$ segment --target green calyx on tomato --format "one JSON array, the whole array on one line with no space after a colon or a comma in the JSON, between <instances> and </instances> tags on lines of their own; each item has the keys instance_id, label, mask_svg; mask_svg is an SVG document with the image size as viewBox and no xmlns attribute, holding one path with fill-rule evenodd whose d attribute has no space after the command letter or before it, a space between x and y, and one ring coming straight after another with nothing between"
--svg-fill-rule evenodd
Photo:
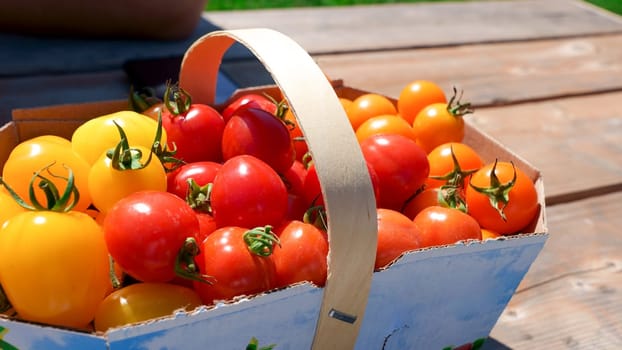
<instances>
[{"instance_id":1,"label":"green calyx on tomato","mask_svg":"<svg viewBox=\"0 0 622 350\"><path fill-rule=\"evenodd\" d=\"M144 87L138 90L134 89L133 84L130 88L130 92L128 100L129 105L132 110L141 113L156 105L157 105L163 102L157 97L154 89L150 87Z\"/></svg>"},{"instance_id":2,"label":"green calyx on tomato","mask_svg":"<svg viewBox=\"0 0 622 350\"><path fill-rule=\"evenodd\" d=\"M470 185L475 191L486 195L489 199L491 206L497 210L503 221L507 221L504 211L505 206L509 203L509 193L513 188L517 178L517 173L516 168L513 162L510 162L513 169L513 178L509 181L505 183L501 183L495 172L498 160L495 160L494 164L490 172L490 187L479 187L470 183Z\"/></svg>"},{"instance_id":3,"label":"green calyx on tomato","mask_svg":"<svg viewBox=\"0 0 622 350\"><path fill-rule=\"evenodd\" d=\"M210 276L201 274L198 267L195 262L195 258L199 253L199 247L194 237L188 237L180 249L176 257L175 264L175 271L176 275L182 278L208 284L213 284L213 278Z\"/></svg>"},{"instance_id":4,"label":"green calyx on tomato","mask_svg":"<svg viewBox=\"0 0 622 350\"><path fill-rule=\"evenodd\" d=\"M189 93L182 89L177 83L172 85L168 83L163 98L164 103L166 108L173 116L184 115L190 108L192 104L192 99Z\"/></svg>"},{"instance_id":5,"label":"green calyx on tomato","mask_svg":"<svg viewBox=\"0 0 622 350\"><path fill-rule=\"evenodd\" d=\"M323 205L314 205L305 212L303 216L303 222L311 224L316 227L326 232L328 226L327 221L326 210Z\"/></svg>"},{"instance_id":6,"label":"green calyx on tomato","mask_svg":"<svg viewBox=\"0 0 622 350\"><path fill-rule=\"evenodd\" d=\"M458 98L457 89L453 86L453 94L452 96L447 104L447 111L452 115L456 117L466 115L474 112L471 107L471 103L461 103L460 101L464 92L462 90Z\"/></svg>"},{"instance_id":7,"label":"green calyx on tomato","mask_svg":"<svg viewBox=\"0 0 622 350\"><path fill-rule=\"evenodd\" d=\"M462 170L460 164L451 146L450 148L454 169L442 176L429 176L433 179L445 181L445 184L441 186L438 192L438 200L440 204L444 206L458 209L466 213L467 211L467 207L464 192L464 183L466 178L478 170L476 169Z\"/></svg>"},{"instance_id":8,"label":"green calyx on tomato","mask_svg":"<svg viewBox=\"0 0 622 350\"><path fill-rule=\"evenodd\" d=\"M172 172L180 167L186 163L184 161L175 157L177 150L174 143L173 144L172 149L169 149L167 143L162 141L163 132L162 117L162 113L160 110L158 113L156 133L154 139L151 151L158 157L167 173Z\"/></svg>"},{"instance_id":9,"label":"green calyx on tomato","mask_svg":"<svg viewBox=\"0 0 622 350\"><path fill-rule=\"evenodd\" d=\"M262 227L256 227L249 230L243 235L244 240L250 252L256 255L264 257L270 256L272 254L275 244L280 245L279 239L272 231L272 226L267 225Z\"/></svg>"},{"instance_id":10,"label":"green calyx on tomato","mask_svg":"<svg viewBox=\"0 0 622 350\"><path fill-rule=\"evenodd\" d=\"M185 200L190 206L190 207L196 211L211 214L213 213L211 206L210 199L210 195L213 184L209 183L203 186L198 185L198 183L192 178L187 179L188 189Z\"/></svg>"},{"instance_id":11,"label":"green calyx on tomato","mask_svg":"<svg viewBox=\"0 0 622 350\"><path fill-rule=\"evenodd\" d=\"M0 176L0 182L19 205L26 209L35 211L36 210L43 211L43 210L59 212L68 212L72 210L78 202L80 197L78 189L75 185L73 172L69 167L65 166L68 171L68 178L53 174L49 169L55 164L53 163L34 173L29 185L29 198L32 205L27 204ZM65 180L67 184L64 191L61 195L52 181L48 178L41 175L42 171L47 171L52 177ZM35 194L35 183L38 178L40 180L37 186L44 192L47 202L45 206L40 203Z\"/></svg>"},{"instance_id":12,"label":"green calyx on tomato","mask_svg":"<svg viewBox=\"0 0 622 350\"><path fill-rule=\"evenodd\" d=\"M121 139L115 148L107 151L106 155L111 161L112 168L119 171L130 170L137 170L145 168L151 161L153 153L151 151L147 160L143 163L141 162L142 152L138 149L130 147L127 136L121 126L120 127L116 121L113 121L119 132Z\"/></svg>"}]
</instances>

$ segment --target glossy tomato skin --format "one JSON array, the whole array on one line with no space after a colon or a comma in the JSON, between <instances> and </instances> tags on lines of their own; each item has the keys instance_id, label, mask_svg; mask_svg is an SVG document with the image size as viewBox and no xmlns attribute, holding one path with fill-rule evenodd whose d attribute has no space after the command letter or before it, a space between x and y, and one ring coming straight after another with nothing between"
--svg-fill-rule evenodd
<instances>
[{"instance_id":1,"label":"glossy tomato skin","mask_svg":"<svg viewBox=\"0 0 622 350\"><path fill-rule=\"evenodd\" d=\"M256 255L250 252L244 240L244 234L249 230L242 227L228 226L217 229L201 243L200 252L196 259L200 272L212 277L215 282L211 285L199 282L194 282L194 287L204 304L209 305L218 300L229 300L236 296L243 295L249 295L264 292L274 287L275 283L275 267L274 262L270 256L265 257Z\"/></svg>"},{"instance_id":2,"label":"glossy tomato skin","mask_svg":"<svg viewBox=\"0 0 622 350\"><path fill-rule=\"evenodd\" d=\"M287 109L283 119L289 124L287 125L292 141L296 160L302 162L309 151L308 146L305 139L301 128L298 123L298 122L291 109Z\"/></svg>"},{"instance_id":3,"label":"glossy tomato skin","mask_svg":"<svg viewBox=\"0 0 622 350\"><path fill-rule=\"evenodd\" d=\"M457 209L437 206L432 206L424 209L415 217L413 221L420 230L419 240L421 247L427 247L452 244L462 240L466 240L470 239L481 240L481 230L477 221L472 217Z\"/></svg>"},{"instance_id":4,"label":"glossy tomato skin","mask_svg":"<svg viewBox=\"0 0 622 350\"><path fill-rule=\"evenodd\" d=\"M287 212L288 198L286 186L280 176L266 163L255 157L247 155L240 155L227 160L222 166L214 180L211 195L211 204L214 218L218 227L229 226L253 227L269 225L276 226L283 220Z\"/></svg>"},{"instance_id":5,"label":"glossy tomato skin","mask_svg":"<svg viewBox=\"0 0 622 350\"><path fill-rule=\"evenodd\" d=\"M0 230L0 282L8 298L21 319L29 321L67 327L84 328L92 321L98 306L109 290L109 264L108 255L101 228L88 214L77 212L28 211L16 215L7 220Z\"/></svg>"},{"instance_id":6,"label":"glossy tomato skin","mask_svg":"<svg viewBox=\"0 0 622 350\"><path fill-rule=\"evenodd\" d=\"M140 281L147 282L169 282L176 276L174 268L176 256L188 237L198 238L199 232L199 223L195 213L186 202L175 195L164 191L140 191L129 195L116 203L105 216L103 226L105 239L111 256L129 275Z\"/></svg>"},{"instance_id":7,"label":"glossy tomato skin","mask_svg":"<svg viewBox=\"0 0 622 350\"><path fill-rule=\"evenodd\" d=\"M423 184L429 173L429 164L425 152L412 140L404 136L396 134L383 134L372 136L360 143L363 155L367 162L378 176L379 196L377 200L378 207L396 210L400 211L407 199L414 195Z\"/></svg>"},{"instance_id":8,"label":"glossy tomato skin","mask_svg":"<svg viewBox=\"0 0 622 350\"><path fill-rule=\"evenodd\" d=\"M432 177L442 177L454 171L454 162L452 156L452 152L459 164L460 168L463 172L468 171L476 171L485 164L479 154L470 146L460 142L449 142L438 146L428 153L428 158L430 165L430 173L426 183L426 187L440 187L446 184L446 180L433 179ZM465 189L469 182L470 176L464 176L463 184Z\"/></svg>"},{"instance_id":9,"label":"glossy tomato skin","mask_svg":"<svg viewBox=\"0 0 622 350\"><path fill-rule=\"evenodd\" d=\"M284 287L299 282L308 281L320 286L324 286L327 275L327 266L328 240L327 233L311 224L297 220L285 221L280 227L275 229L275 233L279 236L280 244L275 247L272 256L276 270L276 287Z\"/></svg>"},{"instance_id":10,"label":"glossy tomato skin","mask_svg":"<svg viewBox=\"0 0 622 350\"><path fill-rule=\"evenodd\" d=\"M415 131L417 142L427 153L439 145L449 142L463 142L465 130L464 123L464 118L460 115L454 115L449 112L447 103L434 103L423 108L413 121L413 130Z\"/></svg>"},{"instance_id":11,"label":"glossy tomato skin","mask_svg":"<svg viewBox=\"0 0 622 350\"><path fill-rule=\"evenodd\" d=\"M386 266L405 252L420 248L419 239L420 233L418 228L412 220L403 214L397 211L389 209L377 208L378 240L376 252L375 269L380 269Z\"/></svg>"},{"instance_id":12,"label":"glossy tomato skin","mask_svg":"<svg viewBox=\"0 0 622 350\"><path fill-rule=\"evenodd\" d=\"M167 186L167 191L176 195L185 200L188 190L188 180L192 178L199 186L203 186L213 182L216 174L221 167L221 163L209 161L202 161L200 162L196 162L184 164L173 172L168 174L169 178Z\"/></svg>"},{"instance_id":13,"label":"glossy tomato skin","mask_svg":"<svg viewBox=\"0 0 622 350\"><path fill-rule=\"evenodd\" d=\"M428 207L433 206L441 206L439 199L439 193L440 189L433 187L427 187L420 191L414 196L408 199L403 208L402 213L412 220L414 219L419 212Z\"/></svg>"},{"instance_id":14,"label":"glossy tomato skin","mask_svg":"<svg viewBox=\"0 0 622 350\"><path fill-rule=\"evenodd\" d=\"M270 99L264 95L252 93L248 93L241 96L232 101L228 104L224 108L221 113L226 123L240 108L248 108L250 107L255 108L262 109L276 116L277 110L277 105Z\"/></svg>"},{"instance_id":15,"label":"glossy tomato skin","mask_svg":"<svg viewBox=\"0 0 622 350\"><path fill-rule=\"evenodd\" d=\"M2 178L26 203L32 204L29 198L29 185L34 173L40 171L49 166L49 170L52 174L68 178L69 171L66 167L70 168L74 176L76 187L80 193L80 198L74 210L85 212L91 202L91 197L88 187L88 180L90 164L74 151L69 140L56 136L46 135L23 141L12 149L2 171ZM50 179L61 193L66 187L66 180L53 177L46 170L40 174ZM46 200L43 191L35 191L37 200L45 206Z\"/></svg>"},{"instance_id":16,"label":"glossy tomato skin","mask_svg":"<svg viewBox=\"0 0 622 350\"><path fill-rule=\"evenodd\" d=\"M292 141L288 130L286 126L282 121L272 114L261 109L249 107L240 109L229 120L226 125L222 138L222 154L225 161L233 157L240 155L250 155L260 159L269 165L277 172L281 174L291 167L295 159L295 153Z\"/></svg>"},{"instance_id":17,"label":"glossy tomato skin","mask_svg":"<svg viewBox=\"0 0 622 350\"><path fill-rule=\"evenodd\" d=\"M171 316L177 310L191 311L202 304L198 295L193 289L169 283L136 283L118 289L106 297L99 306L94 320L95 330L103 332L113 327L117 327L148 320L159 317Z\"/></svg>"},{"instance_id":18,"label":"glossy tomato skin","mask_svg":"<svg viewBox=\"0 0 622 350\"><path fill-rule=\"evenodd\" d=\"M308 171L304 164L300 161L296 160L288 170L282 174L284 180L288 191L290 193L298 195L303 195L304 191L304 182L307 175Z\"/></svg>"},{"instance_id":19,"label":"glossy tomato skin","mask_svg":"<svg viewBox=\"0 0 622 350\"><path fill-rule=\"evenodd\" d=\"M162 115L162 126L166 131L168 139L168 149L176 149L175 158L180 159L188 163L200 161L209 161L220 162L222 159L221 144L221 140L225 124L224 120L218 111L208 105L200 104L192 104L188 110L182 114L177 115L173 114L168 111Z\"/></svg>"},{"instance_id":20,"label":"glossy tomato skin","mask_svg":"<svg viewBox=\"0 0 622 350\"><path fill-rule=\"evenodd\" d=\"M100 157L90 168L88 176L88 187L91 194L93 204L100 212L105 213L119 200L135 192L147 190L162 191L166 191L167 185L167 178L163 165L157 157L153 156L148 164L143 169L125 170L118 170L113 168L112 159L104 153ZM135 149L140 151L142 155L140 159L142 164L146 164L151 150L138 145Z\"/></svg>"},{"instance_id":21,"label":"glossy tomato skin","mask_svg":"<svg viewBox=\"0 0 622 350\"><path fill-rule=\"evenodd\" d=\"M538 198L536 189L532 180L518 167L514 168L512 164L508 162L498 162L495 169L495 173L501 184L505 184L512 180L514 173L514 169L516 169L516 181L509 193L509 200L503 211L507 220L504 221L499 213L490 203L488 197L474 190L473 186L468 186L466 190L466 198L469 214L476 218L482 227L493 231L503 235L513 234L524 228L533 221L539 210ZM472 175L471 184L480 187L489 187L491 183L490 180L494 163L487 164L478 171Z\"/></svg>"},{"instance_id":22,"label":"glossy tomato skin","mask_svg":"<svg viewBox=\"0 0 622 350\"><path fill-rule=\"evenodd\" d=\"M409 83L401 90L397 103L397 108L401 117L405 119L408 123L412 124L418 113L427 106L434 103L447 103L446 96L443 90L434 82L426 80L416 80Z\"/></svg>"},{"instance_id":23,"label":"glossy tomato skin","mask_svg":"<svg viewBox=\"0 0 622 350\"><path fill-rule=\"evenodd\" d=\"M387 115L385 114L393 115L397 114L397 110L394 104L386 97L382 95L374 93L368 93L356 97L345 109L346 114L354 131L358 129L360 125L370 118L380 115Z\"/></svg>"},{"instance_id":24,"label":"glossy tomato skin","mask_svg":"<svg viewBox=\"0 0 622 350\"><path fill-rule=\"evenodd\" d=\"M6 190L4 186L0 185L0 228L4 222L13 216L19 213L24 212L27 210L19 205L13 198Z\"/></svg>"},{"instance_id":25,"label":"glossy tomato skin","mask_svg":"<svg viewBox=\"0 0 622 350\"><path fill-rule=\"evenodd\" d=\"M380 134L385 134L389 133L394 134L399 134L407 137L416 142L416 137L412 125L398 115L385 115L387 114L373 117L365 121L357 128L356 133L357 140L360 142L373 135Z\"/></svg>"}]
</instances>

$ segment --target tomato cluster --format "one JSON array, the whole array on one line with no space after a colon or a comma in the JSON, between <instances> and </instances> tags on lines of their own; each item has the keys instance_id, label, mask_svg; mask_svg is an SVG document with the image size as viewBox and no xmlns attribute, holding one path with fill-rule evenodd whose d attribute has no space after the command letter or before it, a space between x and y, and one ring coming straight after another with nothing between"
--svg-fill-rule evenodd
<instances>
[{"instance_id":1,"label":"tomato cluster","mask_svg":"<svg viewBox=\"0 0 622 350\"><path fill-rule=\"evenodd\" d=\"M0 198L0 284L17 317L34 322L77 328L93 326L98 330L170 314L173 310L231 300L238 296L262 293L306 280L323 287L327 276L328 237L322 192L309 149L287 102L250 92L220 107L194 103L188 93L173 85L157 105L141 111L125 111L93 118L77 128L69 140L49 135L27 140L13 149L2 170ZM375 267L382 270L407 251L466 240L519 232L531 222L539 207L533 182L513 164L505 162L485 163L474 149L463 143L465 114L472 110L455 96L447 100L443 91L433 82L419 81L407 85L395 103L382 95L367 93L352 100L340 98L366 162L377 203L378 242ZM166 303L150 303L161 297Z\"/></svg>"}]
</instances>

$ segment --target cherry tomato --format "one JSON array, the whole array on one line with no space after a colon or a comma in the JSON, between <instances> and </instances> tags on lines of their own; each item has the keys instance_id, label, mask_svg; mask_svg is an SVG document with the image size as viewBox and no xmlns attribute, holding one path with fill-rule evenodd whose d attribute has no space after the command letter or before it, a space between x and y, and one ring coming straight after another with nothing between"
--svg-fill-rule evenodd
<instances>
[{"instance_id":1,"label":"cherry tomato","mask_svg":"<svg viewBox=\"0 0 622 350\"><path fill-rule=\"evenodd\" d=\"M129 151L142 165L147 164L144 168L128 169L117 169L111 156L104 153L91 167L88 178L88 187L92 197L93 205L101 212L107 212L116 202L132 193L145 190L166 191L167 183L166 173L162 164L156 156L152 155L148 164L147 162L152 150L138 146Z\"/></svg>"},{"instance_id":2,"label":"cherry tomato","mask_svg":"<svg viewBox=\"0 0 622 350\"><path fill-rule=\"evenodd\" d=\"M286 121L287 125L293 145L295 154L296 161L303 161L305 156L309 150L303 134L302 130L298 124L298 122L290 108L285 112L284 120Z\"/></svg>"},{"instance_id":3,"label":"cherry tomato","mask_svg":"<svg viewBox=\"0 0 622 350\"><path fill-rule=\"evenodd\" d=\"M416 117L413 122L413 126L417 139L418 144L428 153L436 147L444 143L451 142L462 142L464 137L464 121L463 116L472 112L468 103L461 103L456 95L454 95L448 103L434 103L423 108Z\"/></svg>"},{"instance_id":4,"label":"cherry tomato","mask_svg":"<svg viewBox=\"0 0 622 350\"><path fill-rule=\"evenodd\" d=\"M472 175L470 183L466 190L466 198L469 214L476 218L482 227L496 232L503 235L512 234L526 227L538 213L539 207L537 193L533 181L520 169L509 162L494 162L484 166L477 172ZM474 186L491 192L489 196L476 190ZM495 204L491 203L491 197L495 200ZM513 180L515 174L517 179Z\"/></svg>"},{"instance_id":5,"label":"cherry tomato","mask_svg":"<svg viewBox=\"0 0 622 350\"><path fill-rule=\"evenodd\" d=\"M472 217L457 209L437 206L433 206L424 209L412 220L418 227L420 231L419 242L422 247L427 247L452 244L459 241L472 239L481 240L481 230L477 221Z\"/></svg>"},{"instance_id":6,"label":"cherry tomato","mask_svg":"<svg viewBox=\"0 0 622 350\"><path fill-rule=\"evenodd\" d=\"M298 282L309 281L319 286L324 286L327 275L328 238L326 233L315 226L298 220L292 220L286 222L274 230L279 237L280 244L275 246L272 256L275 264L276 272L276 287L284 287Z\"/></svg>"},{"instance_id":7,"label":"cherry tomato","mask_svg":"<svg viewBox=\"0 0 622 350\"><path fill-rule=\"evenodd\" d=\"M98 306L106 295L109 288L109 264L108 255L101 228L88 214L80 212L27 211L9 218L0 229L0 283L13 307L21 319L64 327L84 328L93 320Z\"/></svg>"},{"instance_id":8,"label":"cherry tomato","mask_svg":"<svg viewBox=\"0 0 622 350\"><path fill-rule=\"evenodd\" d=\"M167 88L164 98L166 109L162 115L162 126L166 131L168 139L168 149L176 150L175 157L188 163L200 161L211 161L218 162L222 160L221 141L225 124L224 119L217 110L208 105L202 104L193 104L190 95L180 88L176 86Z\"/></svg>"},{"instance_id":9,"label":"cherry tomato","mask_svg":"<svg viewBox=\"0 0 622 350\"><path fill-rule=\"evenodd\" d=\"M131 111L122 111L90 119L81 125L73 132L71 140L73 150L84 158L89 164L93 164L101 155L110 149L113 149L119 142L119 133L117 125L121 127L127 135L128 140L132 145L141 146L151 149L155 139L158 123L149 117L139 113ZM166 131L163 130L161 142L166 143Z\"/></svg>"},{"instance_id":10,"label":"cherry tomato","mask_svg":"<svg viewBox=\"0 0 622 350\"><path fill-rule=\"evenodd\" d=\"M397 114L397 110L394 104L387 97L373 93L367 93L355 98L352 102L345 110L354 131L357 130L360 125L368 119L380 115L384 115L386 114L393 115Z\"/></svg>"},{"instance_id":11,"label":"cherry tomato","mask_svg":"<svg viewBox=\"0 0 622 350\"><path fill-rule=\"evenodd\" d=\"M227 226L218 229L208 236L201 244L200 253L196 259L200 272L214 278L213 285L194 281L194 287L200 296L203 303L209 305L218 300L228 300L240 295L249 295L264 292L274 287L275 283L275 266L271 256L263 256L253 253L245 241L245 234L250 230L242 227Z\"/></svg>"},{"instance_id":12,"label":"cherry tomato","mask_svg":"<svg viewBox=\"0 0 622 350\"><path fill-rule=\"evenodd\" d=\"M283 178L286 186L289 193L292 193L298 195L303 195L304 191L304 182L307 175L308 171L304 164L297 159L287 171L283 173Z\"/></svg>"},{"instance_id":13,"label":"cherry tomato","mask_svg":"<svg viewBox=\"0 0 622 350\"><path fill-rule=\"evenodd\" d=\"M476 151L471 147L463 143L455 142L451 142L442 144L434 148L427 156L430 164L430 173L426 183L426 187L439 187L448 183L448 181L461 182L457 185L464 188L469 181L470 177L467 173L471 173L482 167L484 163L482 159ZM454 156L460 168L456 169L454 162ZM448 179L442 180L433 177L448 177Z\"/></svg>"},{"instance_id":14,"label":"cherry tomato","mask_svg":"<svg viewBox=\"0 0 622 350\"><path fill-rule=\"evenodd\" d=\"M378 240L376 252L375 269L380 269L385 267L405 252L420 248L419 239L420 233L418 228L413 221L403 214L397 211L389 209L377 208Z\"/></svg>"},{"instance_id":15,"label":"cherry tomato","mask_svg":"<svg viewBox=\"0 0 622 350\"><path fill-rule=\"evenodd\" d=\"M281 174L291 167L295 159L293 143L286 125L282 121L272 114L260 109L250 107L238 110L238 112L230 118L226 125L222 138L222 149L224 160L240 155L250 155L259 158Z\"/></svg>"},{"instance_id":16,"label":"cherry tomato","mask_svg":"<svg viewBox=\"0 0 622 350\"><path fill-rule=\"evenodd\" d=\"M434 103L446 103L446 96L442 89L435 82L424 80L416 80L409 83L401 90L397 102L397 108L400 115L403 119L404 118L411 126L419 112L425 107Z\"/></svg>"},{"instance_id":17,"label":"cherry tomato","mask_svg":"<svg viewBox=\"0 0 622 350\"><path fill-rule=\"evenodd\" d=\"M201 212L197 212L197 217L199 224L199 233L197 237L197 242L200 244L207 236L213 232L218 228L214 219L212 215L207 213Z\"/></svg>"},{"instance_id":18,"label":"cherry tomato","mask_svg":"<svg viewBox=\"0 0 622 350\"><path fill-rule=\"evenodd\" d=\"M368 163L378 176L379 195L377 199L378 207L397 210L401 210L407 199L414 195L423 184L429 173L429 166L426 154L414 141L404 136L396 134L373 135L360 143L363 155Z\"/></svg>"},{"instance_id":19,"label":"cherry tomato","mask_svg":"<svg viewBox=\"0 0 622 350\"><path fill-rule=\"evenodd\" d=\"M176 276L175 270L176 258L188 237L197 239L200 227L196 214L184 200L171 193L160 191L139 191L131 194L120 200L109 210L104 219L104 236L111 256L129 275L140 281L147 282L169 282Z\"/></svg>"},{"instance_id":20,"label":"cherry tomato","mask_svg":"<svg viewBox=\"0 0 622 350\"><path fill-rule=\"evenodd\" d=\"M496 232L486 229L482 228L481 230L482 236L482 240L490 239L494 239L500 237L501 235Z\"/></svg>"},{"instance_id":21,"label":"cherry tomato","mask_svg":"<svg viewBox=\"0 0 622 350\"><path fill-rule=\"evenodd\" d=\"M95 331L105 332L110 328L123 326L148 320L159 317L172 316L175 311L180 310L191 311L202 304L198 295L193 289L169 283L136 283L121 288L108 295L100 304L94 319Z\"/></svg>"},{"instance_id":22,"label":"cherry tomato","mask_svg":"<svg viewBox=\"0 0 622 350\"><path fill-rule=\"evenodd\" d=\"M253 93L249 93L241 96L232 101L225 106L221 113L226 123L241 107L250 107L262 109L276 116L278 108L277 104L271 99L264 95Z\"/></svg>"},{"instance_id":23,"label":"cherry tomato","mask_svg":"<svg viewBox=\"0 0 622 350\"><path fill-rule=\"evenodd\" d=\"M196 162L184 164L175 171L167 175L172 178L168 182L167 191L177 195L184 200L188 192L188 180L193 179L198 186L203 186L213 182L216 174L221 167L221 163L219 163L208 161L204 161L200 162Z\"/></svg>"},{"instance_id":24,"label":"cherry tomato","mask_svg":"<svg viewBox=\"0 0 622 350\"><path fill-rule=\"evenodd\" d=\"M229 159L224 163L214 179L211 195L211 203L213 215L218 227L229 226L253 227L268 225L276 226L283 220L287 212L288 200L286 187L280 176L266 163L255 157L247 155L241 155Z\"/></svg>"},{"instance_id":25,"label":"cherry tomato","mask_svg":"<svg viewBox=\"0 0 622 350\"><path fill-rule=\"evenodd\" d=\"M397 115L379 115L366 120L356 130L356 136L359 142L361 142L370 136L378 134L399 134L407 137L416 142L416 137L412 127L409 123Z\"/></svg>"},{"instance_id":26,"label":"cherry tomato","mask_svg":"<svg viewBox=\"0 0 622 350\"><path fill-rule=\"evenodd\" d=\"M88 175L90 165L78 154L72 148L68 140L56 136L46 135L24 141L13 148L2 170L2 179L23 199L29 204L33 204L29 199L29 185L33 174L49 166L48 170L42 174L49 178L56 187L60 189L65 187L69 169L73 172L76 187L80 193L79 201L74 210L85 211L91 203L91 196L88 190ZM45 194L37 190L36 197L38 201L45 202ZM51 173L59 177L50 176Z\"/></svg>"},{"instance_id":27,"label":"cherry tomato","mask_svg":"<svg viewBox=\"0 0 622 350\"><path fill-rule=\"evenodd\" d=\"M425 208L432 206L441 206L439 199L439 193L440 189L433 187L427 187L420 191L414 196L408 199L401 212L412 220L415 218L417 214Z\"/></svg>"}]
</instances>

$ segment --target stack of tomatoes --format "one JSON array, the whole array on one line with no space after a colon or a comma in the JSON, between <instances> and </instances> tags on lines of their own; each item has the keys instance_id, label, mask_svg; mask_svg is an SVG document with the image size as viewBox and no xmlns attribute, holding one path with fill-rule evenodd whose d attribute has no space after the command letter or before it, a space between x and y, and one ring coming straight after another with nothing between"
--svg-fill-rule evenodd
<instances>
[{"instance_id":1,"label":"stack of tomatoes","mask_svg":"<svg viewBox=\"0 0 622 350\"><path fill-rule=\"evenodd\" d=\"M184 90L175 86L168 89L163 101L139 112L124 111L91 119L76 129L70 140L48 135L25 141L13 149L1 173L0 203L0 284L15 316L30 321L76 328L89 328L92 322L98 330L167 315L178 308L190 309L243 295L253 295L307 280L321 287L326 281L328 244L322 194L311 155L295 118L285 103L257 94L246 94L220 108L194 103ZM365 158L376 196L378 223L377 270L385 267L406 251L470 239L482 239L484 231L494 236L517 233L531 223L539 208L533 182L513 164L501 161L485 164L475 150L464 144L464 115L472 111L454 94L448 101L443 91L432 82L416 81L405 87L396 104L382 95L366 94L351 100L340 98Z\"/></svg>"}]
</instances>

